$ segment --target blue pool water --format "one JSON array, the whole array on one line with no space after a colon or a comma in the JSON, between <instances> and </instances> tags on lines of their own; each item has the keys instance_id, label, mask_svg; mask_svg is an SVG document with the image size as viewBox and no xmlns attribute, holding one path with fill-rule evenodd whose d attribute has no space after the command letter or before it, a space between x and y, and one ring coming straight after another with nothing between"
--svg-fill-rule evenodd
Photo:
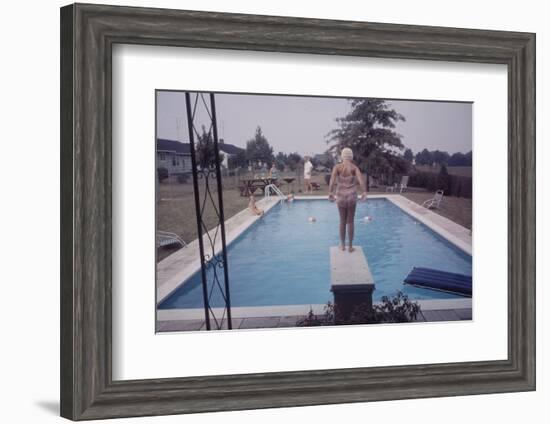
<instances>
[{"instance_id":1,"label":"blue pool water","mask_svg":"<svg viewBox=\"0 0 550 424\"><path fill-rule=\"evenodd\" d=\"M338 228L339 219L336 205L325 200L298 200L292 203L278 204L240 236L228 248L230 293L232 306L256 306L312 304L323 304L332 299L330 288L330 264L329 247L339 245ZM371 199L358 203L355 218L355 234L354 245L362 246L375 281L374 301L385 295L392 295L400 289L412 299L456 298L454 295L416 288L401 283L414 266L425 267L471 275L472 265L471 257L455 247L386 199ZM199 272L161 303L160 309L203 307L201 276ZM223 306L221 296L214 296L211 301L212 307ZM365 215L373 218L369 223L362 222ZM316 223L307 223L310 216L316 217ZM223 286L223 271L220 279Z\"/></svg>"}]
</instances>

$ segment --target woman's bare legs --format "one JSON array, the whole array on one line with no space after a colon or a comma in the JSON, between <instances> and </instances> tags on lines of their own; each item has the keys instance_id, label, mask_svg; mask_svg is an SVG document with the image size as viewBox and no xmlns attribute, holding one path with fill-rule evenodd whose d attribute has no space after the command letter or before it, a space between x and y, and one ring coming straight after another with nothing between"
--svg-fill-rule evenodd
<instances>
[{"instance_id":1,"label":"woman's bare legs","mask_svg":"<svg viewBox=\"0 0 550 424\"><path fill-rule=\"evenodd\" d=\"M354 202L353 204L349 205L347 209L346 221L347 225L347 229L349 248L349 252L351 252L355 249L353 248L354 228L354 220L356 205Z\"/></svg>"},{"instance_id":2,"label":"woman's bare legs","mask_svg":"<svg viewBox=\"0 0 550 424\"><path fill-rule=\"evenodd\" d=\"M338 209L340 217L339 233L340 235L340 248L341 250L345 250L345 246L346 226L348 209L347 208L338 206Z\"/></svg>"}]
</instances>

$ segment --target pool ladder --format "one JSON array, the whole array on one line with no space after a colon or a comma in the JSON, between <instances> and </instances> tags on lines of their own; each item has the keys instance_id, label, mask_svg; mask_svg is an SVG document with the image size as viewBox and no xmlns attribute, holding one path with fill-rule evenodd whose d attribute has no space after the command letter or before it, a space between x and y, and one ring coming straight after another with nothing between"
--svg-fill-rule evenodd
<instances>
[{"instance_id":1,"label":"pool ladder","mask_svg":"<svg viewBox=\"0 0 550 424\"><path fill-rule=\"evenodd\" d=\"M277 196L281 202L285 201L286 197L282 191L275 185L274 184L270 184L265 187L264 192L265 197L271 197L273 191L273 194Z\"/></svg>"}]
</instances>

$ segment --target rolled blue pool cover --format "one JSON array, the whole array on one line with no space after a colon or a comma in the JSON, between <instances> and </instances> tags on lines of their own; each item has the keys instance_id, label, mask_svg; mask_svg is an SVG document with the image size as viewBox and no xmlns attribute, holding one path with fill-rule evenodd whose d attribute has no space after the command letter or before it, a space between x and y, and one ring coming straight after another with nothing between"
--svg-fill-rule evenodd
<instances>
[{"instance_id":1,"label":"rolled blue pool cover","mask_svg":"<svg viewBox=\"0 0 550 424\"><path fill-rule=\"evenodd\" d=\"M404 280L404 283L417 287L441 291L452 293L463 296L470 297L472 296L472 276L455 273L428 268L418 267L414 267Z\"/></svg>"}]
</instances>

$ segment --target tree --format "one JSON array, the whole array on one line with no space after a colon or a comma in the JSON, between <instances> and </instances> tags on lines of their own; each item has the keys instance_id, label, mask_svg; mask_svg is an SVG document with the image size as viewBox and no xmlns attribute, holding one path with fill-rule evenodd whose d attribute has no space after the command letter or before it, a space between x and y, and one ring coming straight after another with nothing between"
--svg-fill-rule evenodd
<instances>
[{"instance_id":1,"label":"tree","mask_svg":"<svg viewBox=\"0 0 550 424\"><path fill-rule=\"evenodd\" d=\"M291 171L295 171L298 167L302 160L302 158L298 153L294 152L287 155L287 165Z\"/></svg>"},{"instance_id":2,"label":"tree","mask_svg":"<svg viewBox=\"0 0 550 424\"><path fill-rule=\"evenodd\" d=\"M443 164L438 175L437 182L437 188L444 191L444 194L449 194L450 184L450 176L449 176L447 168L445 164Z\"/></svg>"},{"instance_id":3,"label":"tree","mask_svg":"<svg viewBox=\"0 0 550 424\"><path fill-rule=\"evenodd\" d=\"M465 154L465 157L466 161L464 166L472 166L472 159L473 161L472 155L472 151L469 151L469 152Z\"/></svg>"},{"instance_id":4,"label":"tree","mask_svg":"<svg viewBox=\"0 0 550 424\"><path fill-rule=\"evenodd\" d=\"M202 169L215 167L215 151L212 133L210 132L207 133L204 124L202 127L202 134L198 138L195 149L196 149L197 166ZM223 162L224 157L222 153L218 151L218 159L220 163Z\"/></svg>"},{"instance_id":5,"label":"tree","mask_svg":"<svg viewBox=\"0 0 550 424\"><path fill-rule=\"evenodd\" d=\"M276 168L280 171L284 171L288 158L286 154L282 152L278 152L278 153L275 158L274 161Z\"/></svg>"},{"instance_id":6,"label":"tree","mask_svg":"<svg viewBox=\"0 0 550 424\"><path fill-rule=\"evenodd\" d=\"M350 147L354 153L354 160L364 172L368 169L370 174L376 174L388 171L388 167L393 160L389 160L390 155L397 157L394 151L404 149L401 139L401 136L394 131L395 125L398 121L406 121L403 116L389 107L385 100L375 99L350 99L352 109L345 117L335 119L340 126L328 134L329 142L335 142L329 150L336 152L345 147Z\"/></svg>"},{"instance_id":7,"label":"tree","mask_svg":"<svg viewBox=\"0 0 550 424\"><path fill-rule=\"evenodd\" d=\"M273 159L273 148L269 144L266 137L263 134L260 126L258 126L255 133L254 138L248 141L246 147L246 159L254 163L270 163Z\"/></svg>"},{"instance_id":8,"label":"tree","mask_svg":"<svg viewBox=\"0 0 550 424\"><path fill-rule=\"evenodd\" d=\"M411 162L413 161L414 156L412 150L409 148L407 148L404 152L403 157L406 161Z\"/></svg>"},{"instance_id":9,"label":"tree","mask_svg":"<svg viewBox=\"0 0 550 424\"><path fill-rule=\"evenodd\" d=\"M245 150L239 150L236 154L229 156L228 161L228 166L230 169L241 168L246 167L247 163L246 153Z\"/></svg>"},{"instance_id":10,"label":"tree","mask_svg":"<svg viewBox=\"0 0 550 424\"><path fill-rule=\"evenodd\" d=\"M449 164L448 163L450 156L447 152L443 151L436 150L431 152L432 157L433 161L434 162L439 165Z\"/></svg>"},{"instance_id":11,"label":"tree","mask_svg":"<svg viewBox=\"0 0 550 424\"><path fill-rule=\"evenodd\" d=\"M335 161L332 152L328 151L324 152L326 153L315 155L313 159L312 160L315 166L319 165L330 169L335 165Z\"/></svg>"},{"instance_id":12,"label":"tree","mask_svg":"<svg viewBox=\"0 0 550 424\"><path fill-rule=\"evenodd\" d=\"M431 152L424 148L422 151L417 153L415 158L416 162L416 164L421 165L431 165L433 162L433 158Z\"/></svg>"},{"instance_id":13,"label":"tree","mask_svg":"<svg viewBox=\"0 0 550 424\"><path fill-rule=\"evenodd\" d=\"M449 158L448 165L451 166L472 166L472 153L471 151L465 154L464 154L460 152L455 153Z\"/></svg>"}]
</instances>

